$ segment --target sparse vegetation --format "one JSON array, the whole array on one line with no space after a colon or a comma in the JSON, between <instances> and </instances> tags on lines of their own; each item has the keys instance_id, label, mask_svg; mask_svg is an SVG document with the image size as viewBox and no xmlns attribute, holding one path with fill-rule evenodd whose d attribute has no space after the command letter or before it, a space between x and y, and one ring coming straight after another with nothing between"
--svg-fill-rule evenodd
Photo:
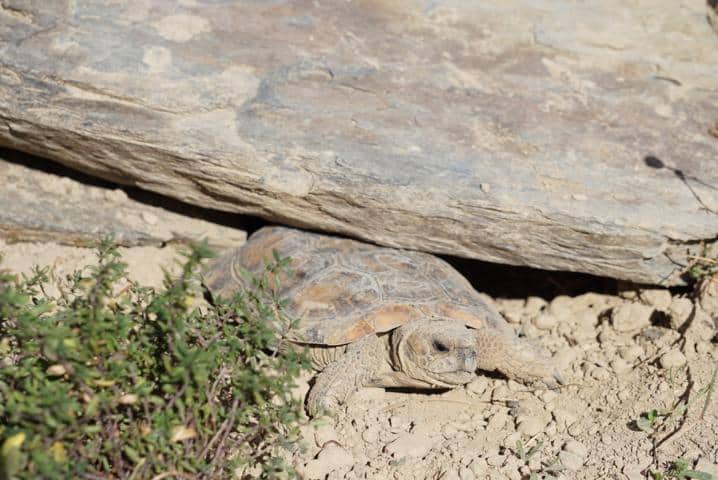
<instances>
[{"instance_id":1,"label":"sparse vegetation","mask_svg":"<svg viewBox=\"0 0 718 480\"><path fill-rule=\"evenodd\" d=\"M689 400L676 403L672 408L662 411L655 408L643 413L634 421L637 428L643 431L652 432L659 427L664 427L675 420L683 416L688 410L689 406L703 398L703 405L701 415L702 417L710 402L718 380L718 367L715 367L711 378L706 385L697 391Z\"/></svg>"},{"instance_id":2,"label":"sparse vegetation","mask_svg":"<svg viewBox=\"0 0 718 480\"><path fill-rule=\"evenodd\" d=\"M656 424L659 418L659 414L657 409L651 409L650 411L642 413L636 421L636 425L640 430L645 431L650 431Z\"/></svg>"},{"instance_id":3,"label":"sparse vegetation","mask_svg":"<svg viewBox=\"0 0 718 480\"><path fill-rule=\"evenodd\" d=\"M697 281L703 278L718 274L718 258L713 258L707 245L703 245L700 255L689 255L688 258L690 262L686 268L686 271L690 278Z\"/></svg>"},{"instance_id":4,"label":"sparse vegetation","mask_svg":"<svg viewBox=\"0 0 718 480\"><path fill-rule=\"evenodd\" d=\"M558 479L561 472L564 469L557 457L547 461L541 462L540 468L536 470L531 470L528 477L529 480L554 480ZM543 441L538 441L528 448L521 440L517 440L514 451L516 455L524 464L528 469L531 458L536 454L540 453L543 447Z\"/></svg>"},{"instance_id":5,"label":"sparse vegetation","mask_svg":"<svg viewBox=\"0 0 718 480\"><path fill-rule=\"evenodd\" d=\"M670 409L663 411L652 409L641 414L639 418L635 420L635 424L638 429L648 433L653 442L654 460L654 466L659 463L656 457L657 447L681 429L682 424L675 426L678 419L685 418L689 408L696 401L703 399L703 404L700 416L701 420L710 402L718 380L718 367L715 367L710 381L687 400L678 402ZM668 471L651 470L652 480L677 479L692 479L709 480L713 478L711 474L690 469L687 460L679 459L670 464ZM660 433L666 434L662 439L658 439Z\"/></svg>"},{"instance_id":6,"label":"sparse vegetation","mask_svg":"<svg viewBox=\"0 0 718 480\"><path fill-rule=\"evenodd\" d=\"M206 245L193 245L176 279L167 274L163 288L156 291L130 281L116 248L108 239L98 247L98 262L67 277L56 296L47 293L48 268L36 268L31 276L19 278L7 272L0 272L0 420L0 479L130 478L135 479L192 478L228 478L242 471L267 478L293 473L277 453L295 439L302 416L302 404L290 395L296 376L309 365L303 353L282 346L291 323L277 294L276 272L287 268L288 259L275 258L267 264L267 274L250 280L252 288L230 299L221 299L214 305L196 306L202 293L197 274L202 260L212 256Z\"/></svg>"},{"instance_id":7,"label":"sparse vegetation","mask_svg":"<svg viewBox=\"0 0 718 480\"><path fill-rule=\"evenodd\" d=\"M683 459L679 459L672 463L669 469L665 472L653 472L651 473L653 480L660 480L675 479L680 480L687 479L710 480L712 479L712 475L705 472L693 470L689 468L689 463Z\"/></svg>"}]
</instances>

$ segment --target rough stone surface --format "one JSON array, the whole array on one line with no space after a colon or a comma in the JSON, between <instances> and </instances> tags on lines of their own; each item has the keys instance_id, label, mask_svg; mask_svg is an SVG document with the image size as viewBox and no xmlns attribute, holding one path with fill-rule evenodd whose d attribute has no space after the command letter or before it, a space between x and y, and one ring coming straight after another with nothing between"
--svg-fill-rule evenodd
<instances>
[{"instance_id":1,"label":"rough stone surface","mask_svg":"<svg viewBox=\"0 0 718 480\"><path fill-rule=\"evenodd\" d=\"M33 168L35 159L22 156L29 164L14 162L6 159L17 160L12 153L0 151L0 237L9 242L25 242L50 241L66 245L83 245L92 244L111 233L117 244L125 246L160 246L170 243L183 243L205 239L212 247L225 248L242 245L246 239L246 233L243 229L226 227L192 216L179 214L170 210L128 197L126 192L104 182L94 185L63 176ZM185 213L192 213L185 208Z\"/></svg>"},{"instance_id":2,"label":"rough stone surface","mask_svg":"<svg viewBox=\"0 0 718 480\"><path fill-rule=\"evenodd\" d=\"M718 226L718 171L713 164L718 152L718 139L709 132L716 120L718 52L703 0L626 2L615 0L567 5L552 0L496 2L441 1L259 2L133 0L108 4L98 0L6 1L0 4L0 144L51 158L94 175L133 185L207 207L259 215L283 223L343 233L384 244L537 267L580 271L651 283L674 284L697 240L714 241Z\"/></svg>"}]
</instances>

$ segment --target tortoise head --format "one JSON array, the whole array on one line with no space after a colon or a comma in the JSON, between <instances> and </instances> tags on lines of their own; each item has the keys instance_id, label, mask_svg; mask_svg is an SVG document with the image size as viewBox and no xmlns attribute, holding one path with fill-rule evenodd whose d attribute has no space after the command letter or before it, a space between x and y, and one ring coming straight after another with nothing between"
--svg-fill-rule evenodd
<instances>
[{"instance_id":1,"label":"tortoise head","mask_svg":"<svg viewBox=\"0 0 718 480\"><path fill-rule=\"evenodd\" d=\"M396 368L412 378L426 382L433 386L450 388L465 384L474 379L477 366L477 345L473 333L463 322L456 320L429 318L424 318L401 326L392 332L391 342L392 346L392 359Z\"/></svg>"}]
</instances>

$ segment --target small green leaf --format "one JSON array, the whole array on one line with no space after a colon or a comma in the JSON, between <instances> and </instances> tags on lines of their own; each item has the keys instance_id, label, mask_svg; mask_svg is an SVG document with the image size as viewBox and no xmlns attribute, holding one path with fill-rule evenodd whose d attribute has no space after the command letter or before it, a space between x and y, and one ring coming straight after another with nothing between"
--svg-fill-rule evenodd
<instances>
[{"instance_id":1,"label":"small green leaf","mask_svg":"<svg viewBox=\"0 0 718 480\"><path fill-rule=\"evenodd\" d=\"M516 451L519 458L519 459L524 460L526 459L525 452L523 445L523 444L520 440L516 440Z\"/></svg>"},{"instance_id":2,"label":"small green leaf","mask_svg":"<svg viewBox=\"0 0 718 480\"><path fill-rule=\"evenodd\" d=\"M122 450L125 454L129 460L130 460L135 464L139 464L144 460L136 450L129 446L124 446Z\"/></svg>"},{"instance_id":3,"label":"small green leaf","mask_svg":"<svg viewBox=\"0 0 718 480\"><path fill-rule=\"evenodd\" d=\"M688 478L702 480L712 480L713 476L709 473L701 471L691 470L687 470L683 472L683 478Z\"/></svg>"},{"instance_id":4,"label":"small green leaf","mask_svg":"<svg viewBox=\"0 0 718 480\"><path fill-rule=\"evenodd\" d=\"M651 429L655 424L657 420L659 415L657 409L653 409L644 413L636 420L636 424L639 429L643 431L647 431Z\"/></svg>"}]
</instances>

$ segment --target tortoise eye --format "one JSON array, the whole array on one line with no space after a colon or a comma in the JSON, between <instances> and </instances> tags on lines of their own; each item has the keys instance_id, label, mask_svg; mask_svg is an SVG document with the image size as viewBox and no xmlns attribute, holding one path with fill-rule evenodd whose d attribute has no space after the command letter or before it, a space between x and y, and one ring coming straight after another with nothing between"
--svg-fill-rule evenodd
<instances>
[{"instance_id":1,"label":"tortoise eye","mask_svg":"<svg viewBox=\"0 0 718 480\"><path fill-rule=\"evenodd\" d=\"M433 347L436 351L441 352L447 352L451 349L445 344L437 340L436 339L433 343Z\"/></svg>"}]
</instances>

